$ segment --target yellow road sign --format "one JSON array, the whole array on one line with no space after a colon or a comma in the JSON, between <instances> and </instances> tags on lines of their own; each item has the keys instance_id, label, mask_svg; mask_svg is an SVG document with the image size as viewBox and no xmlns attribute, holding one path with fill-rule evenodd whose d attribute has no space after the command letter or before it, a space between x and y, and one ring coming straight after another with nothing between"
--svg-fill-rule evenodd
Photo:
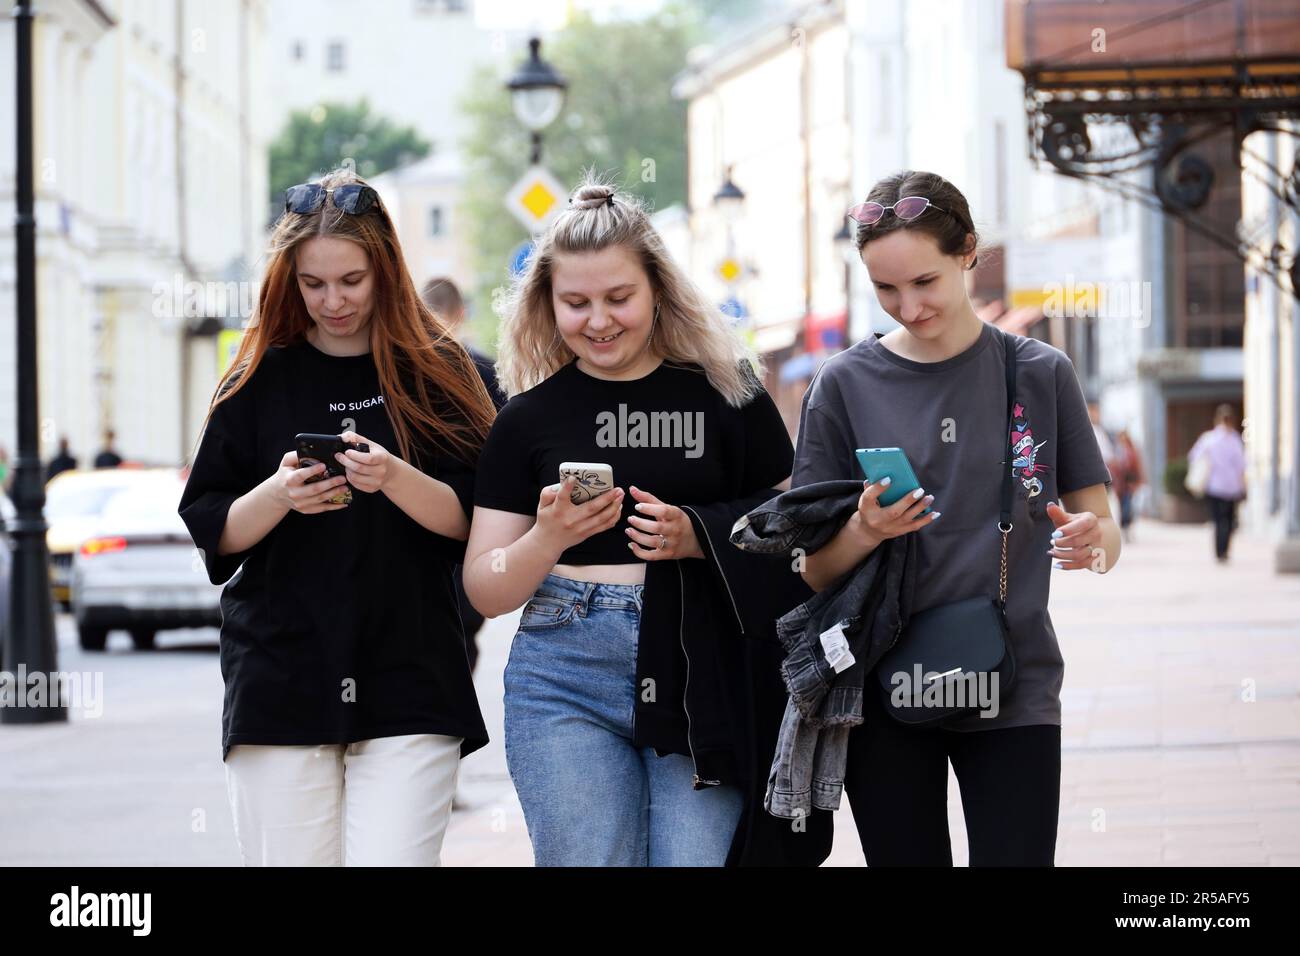
<instances>
[{"instance_id":1,"label":"yellow road sign","mask_svg":"<svg viewBox=\"0 0 1300 956\"><path fill-rule=\"evenodd\" d=\"M217 351L218 369L218 376L223 375L233 362L239 348L243 334L242 330L224 329L218 333Z\"/></svg>"},{"instance_id":2,"label":"yellow road sign","mask_svg":"<svg viewBox=\"0 0 1300 956\"><path fill-rule=\"evenodd\" d=\"M742 268L738 261L733 258L729 257L721 262L718 268L718 272L726 282L734 282L741 275Z\"/></svg>"},{"instance_id":3,"label":"yellow road sign","mask_svg":"<svg viewBox=\"0 0 1300 956\"><path fill-rule=\"evenodd\" d=\"M505 198L506 207L526 229L535 234L543 231L564 207L565 191L559 181L542 166L533 166L528 169L508 192Z\"/></svg>"}]
</instances>

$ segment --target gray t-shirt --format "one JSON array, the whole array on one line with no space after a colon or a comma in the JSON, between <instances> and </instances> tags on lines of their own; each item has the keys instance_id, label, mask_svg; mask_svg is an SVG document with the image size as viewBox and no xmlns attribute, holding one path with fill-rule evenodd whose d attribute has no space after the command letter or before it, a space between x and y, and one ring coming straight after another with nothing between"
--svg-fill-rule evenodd
<instances>
[{"instance_id":1,"label":"gray t-shirt","mask_svg":"<svg viewBox=\"0 0 1300 956\"><path fill-rule=\"evenodd\" d=\"M1009 537L1007 614L1017 666L1016 686L1001 700L997 717L966 716L942 723L945 729L971 731L1061 722L1060 693L1065 668L1047 608L1053 559L1047 555L1053 526L1045 506L1062 494L1110 481L1072 364L1064 353L1035 339L1016 336L1017 391L1012 434L1008 439L1003 341L991 325L984 327L978 340L964 352L942 362L920 363L898 356L871 336L825 362L804 397L792 482L795 487L826 480L864 477L853 451L859 447L901 447L941 518L916 532L918 561L914 611L983 594L997 596L1001 536L997 529L1004 440L1013 444L1014 527Z\"/></svg>"}]
</instances>

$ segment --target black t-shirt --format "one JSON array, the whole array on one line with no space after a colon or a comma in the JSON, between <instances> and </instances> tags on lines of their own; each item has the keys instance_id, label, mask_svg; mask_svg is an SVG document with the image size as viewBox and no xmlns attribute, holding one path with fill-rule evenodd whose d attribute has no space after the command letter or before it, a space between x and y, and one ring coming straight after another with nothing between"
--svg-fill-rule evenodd
<instances>
[{"instance_id":1,"label":"black t-shirt","mask_svg":"<svg viewBox=\"0 0 1300 956\"><path fill-rule=\"evenodd\" d=\"M498 410L504 405L506 399L500 388L493 361L490 357L475 348L466 345L466 349L475 365L493 403L494 407Z\"/></svg>"},{"instance_id":2,"label":"black t-shirt","mask_svg":"<svg viewBox=\"0 0 1300 956\"><path fill-rule=\"evenodd\" d=\"M465 544L427 531L380 492L353 491L353 503L341 510L310 515L290 512L248 552L218 556L217 547L231 503L275 472L298 432L336 434L350 429L399 456L372 355L332 357L305 342L269 349L248 383L216 407L195 458L179 510L202 554L211 582L223 584L220 659L226 689L223 716L223 758L235 744L325 744L410 734L463 736L462 756L482 746L488 739L472 683L450 572L463 557ZM474 477L472 465L421 441L417 466L451 486L468 516Z\"/></svg>"},{"instance_id":3,"label":"black t-shirt","mask_svg":"<svg viewBox=\"0 0 1300 956\"><path fill-rule=\"evenodd\" d=\"M480 457L474 503L485 508L535 516L542 487L559 482L559 465L566 461L610 464L615 485L626 491L631 484L672 505L707 504L728 498L738 469L745 489L770 487L789 477L792 465L791 446L781 416L768 394L762 390L742 408L730 407L699 366L662 363L650 374L631 381L609 381L583 373L574 360L537 386L510 399L499 414ZM577 565L636 563L640 560L628 546L627 521L637 501L626 492L619 523L565 551L558 563Z\"/></svg>"}]
</instances>

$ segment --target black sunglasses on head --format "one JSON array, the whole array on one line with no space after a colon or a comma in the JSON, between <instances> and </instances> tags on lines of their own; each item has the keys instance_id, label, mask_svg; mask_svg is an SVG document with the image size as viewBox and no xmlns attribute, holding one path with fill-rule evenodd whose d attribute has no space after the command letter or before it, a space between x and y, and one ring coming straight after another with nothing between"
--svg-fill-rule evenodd
<instances>
[{"instance_id":1,"label":"black sunglasses on head","mask_svg":"<svg viewBox=\"0 0 1300 956\"><path fill-rule=\"evenodd\" d=\"M349 215L361 215L375 208L378 202L378 194L372 187L363 184L350 183L330 189L318 184L302 184L289 187L285 192L285 211L301 214L310 214L319 211L323 206L327 197L331 197L334 207Z\"/></svg>"}]
</instances>

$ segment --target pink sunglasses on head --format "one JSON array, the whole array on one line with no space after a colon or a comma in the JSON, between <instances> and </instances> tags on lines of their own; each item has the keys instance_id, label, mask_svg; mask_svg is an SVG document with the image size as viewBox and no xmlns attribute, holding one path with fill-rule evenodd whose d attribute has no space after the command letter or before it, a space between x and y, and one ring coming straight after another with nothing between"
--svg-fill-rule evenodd
<instances>
[{"instance_id":1,"label":"pink sunglasses on head","mask_svg":"<svg viewBox=\"0 0 1300 956\"><path fill-rule=\"evenodd\" d=\"M870 201L853 206L846 215L864 225L873 225L879 222L887 211L892 211L897 218L904 221L914 221L929 208L952 215L948 211L933 205L928 198L917 196L902 197L891 206L884 206L878 202Z\"/></svg>"}]
</instances>

